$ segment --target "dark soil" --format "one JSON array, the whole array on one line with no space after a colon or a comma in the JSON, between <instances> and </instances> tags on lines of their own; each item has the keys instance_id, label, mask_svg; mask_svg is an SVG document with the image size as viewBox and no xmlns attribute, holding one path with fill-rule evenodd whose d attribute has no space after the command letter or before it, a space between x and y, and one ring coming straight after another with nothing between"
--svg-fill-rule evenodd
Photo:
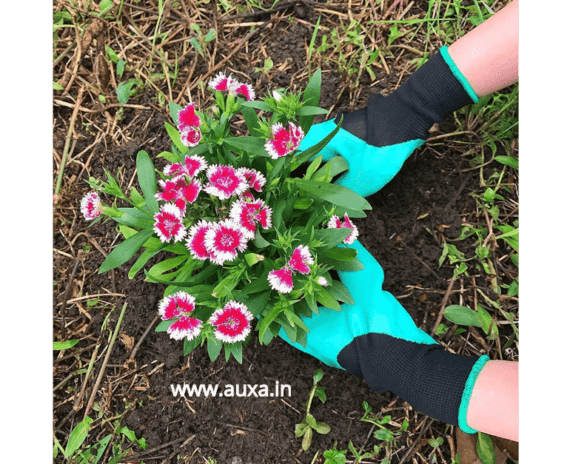
<instances>
[{"instance_id":1,"label":"dark soil","mask_svg":"<svg viewBox=\"0 0 570 464\"><path fill-rule=\"evenodd\" d=\"M124 367L131 350L124 340L138 342L154 317L164 286L145 282L141 272L131 281L126 273L133 261L110 273L98 275L97 271L104 258L88 239L81 219L77 214L79 202L87 187L83 180L89 177L104 178L103 166L114 175L123 166L119 179L125 187L134 175L136 153L142 148L154 157L171 146L163 124L168 118L165 110L141 110L125 108L121 126L129 127L128 142L118 146L101 142L97 146L87 174L76 168L70 175L80 176L62 196L63 211L54 223L54 248L61 249L68 247L66 232L75 227L74 251L89 248L75 278L71 294L91 295L108 291L126 295L128 307L121 329L121 340L115 344L108 370L109 379L100 387L110 393L96 399L107 418L118 415L130 408L123 422L149 443L148 453L134 460L178 462L176 456L194 457L187 462L205 462L205 458L212 457L220 463L310 463L316 451L331 448L337 440L339 449L347 449L349 440L369 451L378 441L369 435L371 425L359 421L364 412L362 402L367 401L375 412L392 413L394 418L407 418L411 426L398 441L401 458L426 417L390 393L373 393L362 379L328 367L277 338L269 347L260 347L256 338L245 348L241 365L233 359L226 363L221 357L212 364L204 348L197 348L185 359L181 344L152 329L138 350L134 366ZM428 144L413 154L393 181L381 191L368 199L373 207L367 218L356 221L361 241L385 269L385 288L397 297L422 329L431 331L453 270L448 265L438 269L442 237L453 238L459 234L462 217L474 210L474 201L465 193L477 188L476 176L462 171L470 166L459 150L448 149L442 154ZM258 93L270 87L300 88L306 84L306 76L296 80L296 75L306 69L304 54L297 53L310 40L312 28L298 23L288 28L285 21L278 28L262 31L259 38L276 64L289 61L287 72L275 71L261 77L239 52L231 68L249 76ZM280 398L194 398L186 401L172 397L171 384L230 384L267 384L271 388L276 383L291 385L291 396ZM368 88L369 78L364 72L359 94L344 92L337 103L338 88L344 78L323 63L322 107L351 111L364 106L370 94L391 92L398 80L398 75L381 75L373 88ZM321 383L328 398L324 405L315 399L311 411L318 420L328 423L333 428L328 435L315 435L310 451L302 452L300 439L294 436L295 425L302 420L303 403L308 399L315 369L325 370ZM64 314L67 320L84 317L85 326L80 333L93 335L80 342L78 349L95 342L111 306L102 304L91 309L92 321L82 315L77 305L70 305ZM112 221L90 227L87 231L107 253L120 241ZM54 259L57 305L69 279L74 260L56 253ZM117 307L107 324L113 328L125 298L101 298ZM56 409L55 422L58 426L70 414L73 402ZM76 153L94 141L93 134L84 132L77 142ZM450 434L447 424L434 422L431 429L444 436ZM314 24L316 19L307 7L296 13ZM454 130L454 122L445 120L436 134ZM55 147L63 146L65 131L55 131ZM58 108L58 116L69 121L71 108ZM136 101L155 108L149 93ZM66 430L81 418L72 414ZM177 440L175 444L153 451L155 447ZM75 219L65 212L65 208L74 210ZM197 103L208 104L197 93ZM250 53L259 41L249 45Z\"/></svg>"}]
</instances>

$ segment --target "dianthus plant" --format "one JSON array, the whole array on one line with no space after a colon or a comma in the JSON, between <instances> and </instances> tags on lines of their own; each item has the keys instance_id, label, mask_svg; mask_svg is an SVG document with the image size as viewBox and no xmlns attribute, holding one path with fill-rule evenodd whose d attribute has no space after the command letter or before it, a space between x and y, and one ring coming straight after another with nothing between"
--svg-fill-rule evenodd
<instances>
[{"instance_id":1,"label":"dianthus plant","mask_svg":"<svg viewBox=\"0 0 570 464\"><path fill-rule=\"evenodd\" d=\"M371 208L365 199L346 188L330 182L349 167L342 157L335 157L324 163L319 153L339 129L340 123L331 134L312 147L299 151L299 145L311 126L315 115L327 113L319 107L321 75L318 70L300 95L280 89L256 101L253 88L221 73L207 85L214 94L215 106L199 109L193 102L183 108L173 103L168 106L175 125L165 124L172 141L172 151L158 154L165 167L158 171L146 151L139 151L136 162L139 188L124 192L112 175L106 171L107 181L92 179L87 182L96 190L83 197L80 208L87 220L98 220L106 216L114 220L125 240L113 249L101 266L100 274L122 265L138 254L128 273L131 279L143 269L148 281L165 285L164 297L157 307L162 321L155 330L167 332L173 339L184 340L184 354L205 343L212 361L224 350L226 359L232 355L241 362L242 347L256 330L261 344L268 344L283 329L291 340L305 344L307 329L300 316L318 315L318 304L341 311L340 302L354 303L351 295L331 271L356 271L362 268L354 250L346 246L354 241L358 233L350 217L365 217L363 210ZM237 137L235 129L240 121L245 122L240 130L249 134ZM157 255L161 259L151 267L146 263ZM114 196L112 203L102 202Z\"/></svg>"}]
</instances>

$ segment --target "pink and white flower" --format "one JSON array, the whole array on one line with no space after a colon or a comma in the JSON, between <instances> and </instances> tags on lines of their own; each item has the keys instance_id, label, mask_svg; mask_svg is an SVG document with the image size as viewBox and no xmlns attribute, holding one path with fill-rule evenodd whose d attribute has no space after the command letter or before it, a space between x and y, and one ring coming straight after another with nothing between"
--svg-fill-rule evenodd
<instances>
[{"instance_id":1,"label":"pink and white flower","mask_svg":"<svg viewBox=\"0 0 570 464\"><path fill-rule=\"evenodd\" d=\"M162 320L168 320L182 315L186 313L191 313L195 308L195 297L183 291L177 293L163 298L159 304L158 310Z\"/></svg>"},{"instance_id":2,"label":"pink and white flower","mask_svg":"<svg viewBox=\"0 0 570 464\"><path fill-rule=\"evenodd\" d=\"M231 220L225 220L211 226L205 233L204 242L206 249L210 254L211 261L222 266L224 262L233 261L237 256L238 251L242 252L246 249L247 243L247 239L245 231L237 224Z\"/></svg>"},{"instance_id":3,"label":"pink and white flower","mask_svg":"<svg viewBox=\"0 0 570 464\"><path fill-rule=\"evenodd\" d=\"M293 270L305 275L310 273L310 269L309 265L314 264L314 259L311 254L309 247L305 245L299 245L293 252L291 259L287 263L289 267Z\"/></svg>"},{"instance_id":4,"label":"pink and white flower","mask_svg":"<svg viewBox=\"0 0 570 464\"><path fill-rule=\"evenodd\" d=\"M229 199L232 195L239 195L245 192L248 187L248 184L243 175L231 166L219 165L211 165L208 169L206 174L208 178L209 182L204 188L206 192L215 196L223 200Z\"/></svg>"},{"instance_id":5,"label":"pink and white flower","mask_svg":"<svg viewBox=\"0 0 570 464\"><path fill-rule=\"evenodd\" d=\"M183 109L178 112L178 128L181 132L190 127L199 128L201 122L200 117L196 114L195 109L195 103L191 102Z\"/></svg>"},{"instance_id":6,"label":"pink and white flower","mask_svg":"<svg viewBox=\"0 0 570 464\"><path fill-rule=\"evenodd\" d=\"M190 228L186 245L193 257L200 260L205 260L211 257L207 249L205 243L205 236L208 230L212 227L213 223L210 223L204 220L202 220Z\"/></svg>"},{"instance_id":7,"label":"pink and white flower","mask_svg":"<svg viewBox=\"0 0 570 464\"><path fill-rule=\"evenodd\" d=\"M262 187L266 184L266 180L265 176L258 171L253 169L243 167L238 169L238 173L242 174L248 183L250 188L252 188L258 192L262 192Z\"/></svg>"},{"instance_id":8,"label":"pink and white flower","mask_svg":"<svg viewBox=\"0 0 570 464\"><path fill-rule=\"evenodd\" d=\"M338 229L343 228L349 228L353 229L351 233L344 239L343 243L347 244L351 244L355 241L359 234L358 230L349 218L347 213L345 213L344 220L345 221L341 221L339 217L335 215L331 217L327 225L328 228L334 228Z\"/></svg>"},{"instance_id":9,"label":"pink and white flower","mask_svg":"<svg viewBox=\"0 0 570 464\"><path fill-rule=\"evenodd\" d=\"M95 192L91 192L86 194L81 201L80 209L86 220L93 220L101 215L103 208L99 195Z\"/></svg>"},{"instance_id":10,"label":"pink and white flower","mask_svg":"<svg viewBox=\"0 0 570 464\"><path fill-rule=\"evenodd\" d=\"M230 218L243 229L245 234L248 239L254 239L257 223L260 223L265 230L271 227L271 208L265 205L264 201L260 200L256 200L252 202L248 202L241 200L233 202L230 212Z\"/></svg>"},{"instance_id":11,"label":"pink and white flower","mask_svg":"<svg viewBox=\"0 0 570 464\"><path fill-rule=\"evenodd\" d=\"M323 287L327 287L329 285L327 279L324 277L322 276L318 278L318 284L322 286Z\"/></svg>"},{"instance_id":12,"label":"pink and white flower","mask_svg":"<svg viewBox=\"0 0 570 464\"><path fill-rule=\"evenodd\" d=\"M193 204L202 188L199 179L194 179L189 183L181 177L178 181L170 180L159 180L159 184L164 191L155 194L155 198L160 201L173 201L176 206L180 211L182 216L184 216L187 203Z\"/></svg>"},{"instance_id":13,"label":"pink and white flower","mask_svg":"<svg viewBox=\"0 0 570 464\"><path fill-rule=\"evenodd\" d=\"M167 203L161 207L160 211L154 215L155 224L153 229L163 243L168 242L174 238L174 242L181 241L186 233L186 229L182 222L182 214L179 208L175 205L171 203Z\"/></svg>"},{"instance_id":14,"label":"pink and white flower","mask_svg":"<svg viewBox=\"0 0 570 464\"><path fill-rule=\"evenodd\" d=\"M229 91L230 87L236 81L231 78L231 74L228 78L224 73L220 72L220 73L208 83L209 87L217 91Z\"/></svg>"},{"instance_id":15,"label":"pink and white flower","mask_svg":"<svg viewBox=\"0 0 570 464\"><path fill-rule=\"evenodd\" d=\"M269 272L268 276L268 280L272 289L276 290L283 294L290 293L293 289L293 271L288 267L286 266L278 270L273 270Z\"/></svg>"},{"instance_id":16,"label":"pink and white flower","mask_svg":"<svg viewBox=\"0 0 570 464\"><path fill-rule=\"evenodd\" d=\"M187 155L182 163L175 163L167 165L164 169L164 174L168 176L172 176L174 181L179 177L186 176L192 178L208 167L207 163L204 157L196 155L190 156Z\"/></svg>"},{"instance_id":17,"label":"pink and white flower","mask_svg":"<svg viewBox=\"0 0 570 464\"><path fill-rule=\"evenodd\" d=\"M255 99L255 93L253 88L250 84L245 84L235 81L230 84L229 89L230 93L234 94L234 95L242 97L248 101L251 101Z\"/></svg>"},{"instance_id":18,"label":"pink and white flower","mask_svg":"<svg viewBox=\"0 0 570 464\"><path fill-rule=\"evenodd\" d=\"M297 126L291 122L289 122L289 130L285 129L281 123L274 123L271 128L273 137L273 139L267 140L265 144L265 149L272 159L277 159L280 157L290 154L298 148L304 135L304 133L300 126Z\"/></svg>"},{"instance_id":19,"label":"pink and white flower","mask_svg":"<svg viewBox=\"0 0 570 464\"><path fill-rule=\"evenodd\" d=\"M165 297L160 303L158 309L162 320L166 320L178 318L167 330L171 338L178 340L185 338L190 341L198 336L203 326L201 320L190 317L195 308L195 297L185 292L181 291L173 295Z\"/></svg>"},{"instance_id":20,"label":"pink and white flower","mask_svg":"<svg viewBox=\"0 0 570 464\"><path fill-rule=\"evenodd\" d=\"M214 332L214 336L218 339L226 343L233 343L245 340L251 331L250 322L254 317L245 304L238 302L234 300L230 300L222 309L218 309L213 313L208 322L215 327Z\"/></svg>"},{"instance_id":21,"label":"pink and white flower","mask_svg":"<svg viewBox=\"0 0 570 464\"><path fill-rule=\"evenodd\" d=\"M252 193L248 190L246 190L239 198L244 201L247 202L251 202L255 201L255 198Z\"/></svg>"},{"instance_id":22,"label":"pink and white flower","mask_svg":"<svg viewBox=\"0 0 570 464\"><path fill-rule=\"evenodd\" d=\"M189 126L180 130L180 135L182 144L188 147L194 147L198 145L201 138L201 132L199 126Z\"/></svg>"}]
</instances>

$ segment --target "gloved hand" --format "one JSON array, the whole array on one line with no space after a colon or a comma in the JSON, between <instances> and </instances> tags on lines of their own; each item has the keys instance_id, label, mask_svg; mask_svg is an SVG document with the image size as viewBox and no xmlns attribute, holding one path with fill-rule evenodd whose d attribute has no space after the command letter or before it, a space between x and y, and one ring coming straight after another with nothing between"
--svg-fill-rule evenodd
<instances>
[{"instance_id":1,"label":"gloved hand","mask_svg":"<svg viewBox=\"0 0 570 464\"><path fill-rule=\"evenodd\" d=\"M478 100L477 96L468 82L455 65L448 53L447 47L443 47L440 52L431 58L400 87L386 98L377 94L370 97L366 108L350 113L345 113L341 129L321 152L325 161L339 154L346 159L350 169L335 183L351 189L363 196L368 196L378 191L395 176L411 153L425 142L430 128L433 124L442 120L446 114ZM337 126L340 117L312 126L300 145L300 150L304 150L316 144L329 134Z\"/></svg>"},{"instance_id":2,"label":"gloved hand","mask_svg":"<svg viewBox=\"0 0 570 464\"><path fill-rule=\"evenodd\" d=\"M319 306L319 314L303 320L309 330L305 347L298 343L292 343L282 328L279 334L282 338L296 348L315 357L330 366L342 369L364 378L373 391L391 391L431 417L459 426L467 433L476 433L466 423L467 408L473 386L479 372L489 358L485 356L478 358L455 355L447 352L426 333L418 328L410 316L393 296L382 289L384 274L380 265L359 242L355 241L350 247L356 250L364 269L354 272L338 272L342 282L352 294L355 304L342 304L340 312Z\"/></svg>"}]
</instances>

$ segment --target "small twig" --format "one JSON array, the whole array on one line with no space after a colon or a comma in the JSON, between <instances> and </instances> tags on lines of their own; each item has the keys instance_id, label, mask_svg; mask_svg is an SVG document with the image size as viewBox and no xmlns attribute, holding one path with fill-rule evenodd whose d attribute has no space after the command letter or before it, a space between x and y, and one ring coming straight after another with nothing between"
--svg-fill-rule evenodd
<instances>
[{"instance_id":1,"label":"small twig","mask_svg":"<svg viewBox=\"0 0 570 464\"><path fill-rule=\"evenodd\" d=\"M80 393L76 398L74 403L73 410L77 411L82 408L83 399L88 382L91 373L93 369L100 345L100 342L95 348L86 373Z\"/></svg>"},{"instance_id":2,"label":"small twig","mask_svg":"<svg viewBox=\"0 0 570 464\"><path fill-rule=\"evenodd\" d=\"M431 331L430 335L433 337L437 329L437 328L441 322L446 305L454 285L456 278L452 278L450 282L442 303L440 310L435 323Z\"/></svg>"},{"instance_id":3,"label":"small twig","mask_svg":"<svg viewBox=\"0 0 570 464\"><path fill-rule=\"evenodd\" d=\"M82 252L79 251L78 255L65 291L61 305L62 307L61 312L60 310L61 316L61 337L63 338L65 335L65 320L66 306L68 302L69 294L71 290L76 272L81 259Z\"/></svg>"},{"instance_id":4,"label":"small twig","mask_svg":"<svg viewBox=\"0 0 570 464\"><path fill-rule=\"evenodd\" d=\"M82 99L83 98L84 86L80 87L73 111L67 136L61 163L60 170L58 176L55 190L55 194L58 195L62 182L64 169L66 162L70 144L71 138L73 134L74 130L74 126Z\"/></svg>"},{"instance_id":5,"label":"small twig","mask_svg":"<svg viewBox=\"0 0 570 464\"><path fill-rule=\"evenodd\" d=\"M141 457L154 452L175 444L187 439L186 437L183 437L176 439L165 444L157 446L149 450L144 451L133 455L126 458L126 460L131 461L135 460Z\"/></svg>"},{"instance_id":6,"label":"small twig","mask_svg":"<svg viewBox=\"0 0 570 464\"><path fill-rule=\"evenodd\" d=\"M111 352L120 328L127 307L127 303L125 303L121 311L115 330L111 339L107 353L101 368L88 403L86 409L84 416L84 420L87 417L95 399L98 389L102 379L110 357Z\"/></svg>"},{"instance_id":7,"label":"small twig","mask_svg":"<svg viewBox=\"0 0 570 464\"><path fill-rule=\"evenodd\" d=\"M423 437L428 427L433 423L434 419L431 419L428 424L427 420L427 416L420 432L413 443L411 447L409 447L407 451L402 458L398 464L404 464L408 459L408 458L414 450L415 450L416 446Z\"/></svg>"},{"instance_id":8,"label":"small twig","mask_svg":"<svg viewBox=\"0 0 570 464\"><path fill-rule=\"evenodd\" d=\"M160 317L160 315L156 315L137 343L136 345L131 352L131 353L128 360L130 361L134 359L136 354L142 343L156 322Z\"/></svg>"}]
</instances>

